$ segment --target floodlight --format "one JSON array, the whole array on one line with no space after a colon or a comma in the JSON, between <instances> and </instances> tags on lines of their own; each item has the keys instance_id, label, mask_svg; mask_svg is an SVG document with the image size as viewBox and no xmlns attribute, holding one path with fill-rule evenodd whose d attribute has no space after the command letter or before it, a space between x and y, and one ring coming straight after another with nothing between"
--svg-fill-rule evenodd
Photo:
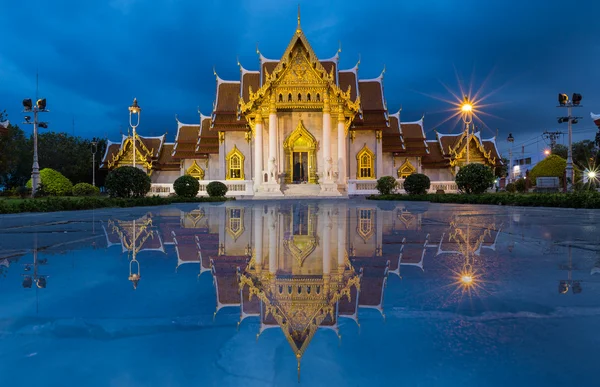
<instances>
[{"instance_id":1,"label":"floodlight","mask_svg":"<svg viewBox=\"0 0 600 387\"><path fill-rule=\"evenodd\" d=\"M574 93L572 97L572 101L573 105L578 106L580 103L582 99L582 98L581 94L575 93Z\"/></svg>"},{"instance_id":2,"label":"floodlight","mask_svg":"<svg viewBox=\"0 0 600 387\"><path fill-rule=\"evenodd\" d=\"M37 125L41 128L47 129L48 127L48 123L46 122L41 122Z\"/></svg>"},{"instance_id":3,"label":"floodlight","mask_svg":"<svg viewBox=\"0 0 600 387\"><path fill-rule=\"evenodd\" d=\"M564 106L568 103L569 99L567 95L568 94L559 93L558 96L559 105Z\"/></svg>"},{"instance_id":4,"label":"floodlight","mask_svg":"<svg viewBox=\"0 0 600 387\"><path fill-rule=\"evenodd\" d=\"M30 111L32 108L32 100L30 99L24 99L22 103L25 111Z\"/></svg>"},{"instance_id":5,"label":"floodlight","mask_svg":"<svg viewBox=\"0 0 600 387\"><path fill-rule=\"evenodd\" d=\"M37 101L37 105L40 110L45 110L46 108L46 99L44 98L42 99L38 99Z\"/></svg>"}]
</instances>

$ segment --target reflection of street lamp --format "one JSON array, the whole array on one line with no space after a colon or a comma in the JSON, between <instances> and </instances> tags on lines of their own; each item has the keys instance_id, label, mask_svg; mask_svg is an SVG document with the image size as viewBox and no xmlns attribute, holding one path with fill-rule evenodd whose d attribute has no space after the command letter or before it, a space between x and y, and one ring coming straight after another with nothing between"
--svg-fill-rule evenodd
<instances>
[{"instance_id":1,"label":"reflection of street lamp","mask_svg":"<svg viewBox=\"0 0 600 387\"><path fill-rule=\"evenodd\" d=\"M559 294L566 294L571 287L573 294L578 294L582 292L581 280L572 280L572 269L573 271L572 261L571 244L568 247L568 258L569 262L567 267L561 267L568 270L568 278L565 280L560 280L559 283L558 290Z\"/></svg>"},{"instance_id":2,"label":"reflection of street lamp","mask_svg":"<svg viewBox=\"0 0 600 387\"><path fill-rule=\"evenodd\" d=\"M512 150L512 146L515 140L511 132L506 140L510 143L509 154L510 161L509 170L509 183L512 182L513 172L513 167Z\"/></svg>"},{"instance_id":3,"label":"reflection of street lamp","mask_svg":"<svg viewBox=\"0 0 600 387\"><path fill-rule=\"evenodd\" d=\"M460 107L462 114L462 119L465 126L465 130L467 145L467 156L466 161L469 165L469 135L470 133L469 126L472 122L473 110L473 105L468 96L464 95L464 100Z\"/></svg>"},{"instance_id":4,"label":"reflection of street lamp","mask_svg":"<svg viewBox=\"0 0 600 387\"><path fill-rule=\"evenodd\" d=\"M92 179L92 185L95 186L95 155L97 151L98 139L95 137L94 137L91 142L91 150L93 157L92 170L93 174Z\"/></svg>"},{"instance_id":5,"label":"reflection of street lamp","mask_svg":"<svg viewBox=\"0 0 600 387\"><path fill-rule=\"evenodd\" d=\"M581 107L580 103L582 99L581 94L574 93L571 102L566 94L559 93L558 97L559 105L558 107L566 107L568 110L568 116L558 118L558 124L566 122L568 123L568 153L566 165L567 191L572 191L572 185L574 181L574 174L572 154L572 124L576 124L581 117L572 117L572 107Z\"/></svg>"},{"instance_id":6,"label":"reflection of street lamp","mask_svg":"<svg viewBox=\"0 0 600 387\"><path fill-rule=\"evenodd\" d=\"M138 125L139 127L141 109L138 104L135 97L132 104L129 108L129 114L130 126L132 127L133 139L133 167L136 167L136 129ZM136 116L137 114L137 120L134 126L132 118Z\"/></svg>"},{"instance_id":7,"label":"reflection of street lamp","mask_svg":"<svg viewBox=\"0 0 600 387\"><path fill-rule=\"evenodd\" d=\"M34 150L32 172L32 196L34 198L40 183L38 156L38 126L42 128L47 128L48 126L46 122L38 122L38 113L47 112L46 105L46 98L38 99L34 107L31 99L23 99L23 113L29 113L33 112L34 118L33 123L30 116L25 116L25 122L22 124L33 124Z\"/></svg>"}]
</instances>

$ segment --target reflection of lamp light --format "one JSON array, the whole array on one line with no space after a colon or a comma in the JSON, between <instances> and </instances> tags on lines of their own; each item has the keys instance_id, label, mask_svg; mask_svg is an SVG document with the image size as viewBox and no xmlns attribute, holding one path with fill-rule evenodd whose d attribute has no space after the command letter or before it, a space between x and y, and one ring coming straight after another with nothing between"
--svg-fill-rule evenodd
<instances>
[{"instance_id":1,"label":"reflection of lamp light","mask_svg":"<svg viewBox=\"0 0 600 387\"><path fill-rule=\"evenodd\" d=\"M569 288L569 284L565 281L560 281L558 288L559 295L560 294L565 294L568 292Z\"/></svg>"}]
</instances>

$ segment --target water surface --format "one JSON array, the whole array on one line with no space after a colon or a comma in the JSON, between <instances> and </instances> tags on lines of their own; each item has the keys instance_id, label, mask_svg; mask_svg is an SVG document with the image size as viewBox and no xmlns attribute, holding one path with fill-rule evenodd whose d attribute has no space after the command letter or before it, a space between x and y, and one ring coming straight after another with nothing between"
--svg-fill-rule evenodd
<instances>
[{"instance_id":1,"label":"water surface","mask_svg":"<svg viewBox=\"0 0 600 387\"><path fill-rule=\"evenodd\" d=\"M350 201L284 201L248 202L0 216L0 379L2 386L113 386L266 385L355 386L376 385L453 386L468 383L492 386L521 385L596 385L595 373L600 352L600 238L597 225L600 220L599 211L390 202Z\"/></svg>"}]
</instances>

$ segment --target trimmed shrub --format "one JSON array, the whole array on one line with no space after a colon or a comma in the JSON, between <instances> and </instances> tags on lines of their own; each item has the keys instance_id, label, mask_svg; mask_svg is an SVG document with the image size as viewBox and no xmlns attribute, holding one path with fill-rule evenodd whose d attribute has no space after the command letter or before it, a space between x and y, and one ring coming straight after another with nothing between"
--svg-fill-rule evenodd
<instances>
[{"instance_id":1,"label":"trimmed shrub","mask_svg":"<svg viewBox=\"0 0 600 387\"><path fill-rule=\"evenodd\" d=\"M74 184L72 191L73 196L90 196L99 195L100 191L99 188L92 185L88 183L79 183L75 185Z\"/></svg>"},{"instance_id":2,"label":"trimmed shrub","mask_svg":"<svg viewBox=\"0 0 600 387\"><path fill-rule=\"evenodd\" d=\"M64 196L71 195L73 186L69 179L67 178L59 172L50 168L45 168L40 171L40 181L41 185L37 191L36 196L52 195L53 196ZM30 178L26 185L27 188L32 189L32 181Z\"/></svg>"},{"instance_id":3,"label":"trimmed shrub","mask_svg":"<svg viewBox=\"0 0 600 387\"><path fill-rule=\"evenodd\" d=\"M228 190L227 186L224 183L216 181L212 181L214 182L209 183L206 188L207 192L210 197L224 197L226 194Z\"/></svg>"},{"instance_id":4,"label":"trimmed shrub","mask_svg":"<svg viewBox=\"0 0 600 387\"><path fill-rule=\"evenodd\" d=\"M143 197L150 191L151 185L151 181L149 176L145 172L138 168L130 166L122 166L111 171L106 178L105 182L105 186L109 195L112 197L121 197L125 198L134 197Z\"/></svg>"},{"instance_id":5,"label":"trimmed shrub","mask_svg":"<svg viewBox=\"0 0 600 387\"><path fill-rule=\"evenodd\" d=\"M30 196L31 196L31 188L28 188L24 186L19 187L15 188L15 194L19 196L20 198L24 198Z\"/></svg>"},{"instance_id":6,"label":"trimmed shrub","mask_svg":"<svg viewBox=\"0 0 600 387\"><path fill-rule=\"evenodd\" d=\"M407 193L411 195L422 195L426 194L430 187L430 180L427 176L423 174L413 173L406 178L404 182L404 188Z\"/></svg>"},{"instance_id":7,"label":"trimmed shrub","mask_svg":"<svg viewBox=\"0 0 600 387\"><path fill-rule=\"evenodd\" d=\"M527 190L526 184L526 180L522 178L519 178L514 184L516 191L520 193L525 193Z\"/></svg>"},{"instance_id":8,"label":"trimmed shrub","mask_svg":"<svg viewBox=\"0 0 600 387\"><path fill-rule=\"evenodd\" d=\"M200 184L199 186L199 181L195 178L189 175L185 175L176 179L173 185L174 190L178 196L187 197L194 197L198 195Z\"/></svg>"},{"instance_id":9,"label":"trimmed shrub","mask_svg":"<svg viewBox=\"0 0 600 387\"><path fill-rule=\"evenodd\" d=\"M480 194L486 192L487 189L491 187L495 180L495 176L492 170L488 165L473 163L462 167L457 174L455 180L460 191L467 194Z\"/></svg>"},{"instance_id":10,"label":"trimmed shrub","mask_svg":"<svg viewBox=\"0 0 600 387\"><path fill-rule=\"evenodd\" d=\"M506 191L510 193L514 193L518 190L517 189L514 183L508 183L505 188Z\"/></svg>"},{"instance_id":11,"label":"trimmed shrub","mask_svg":"<svg viewBox=\"0 0 600 387\"><path fill-rule=\"evenodd\" d=\"M382 196L383 195L387 195L393 193L396 189L398 185L398 184L395 178L391 176L383 176L377 180L376 188Z\"/></svg>"},{"instance_id":12,"label":"trimmed shrub","mask_svg":"<svg viewBox=\"0 0 600 387\"><path fill-rule=\"evenodd\" d=\"M537 177L558 177L562 181L564 174L566 166L566 160L559 156L554 154L550 154L546 158L535 165L530 172L529 176L531 180L535 184Z\"/></svg>"}]
</instances>

